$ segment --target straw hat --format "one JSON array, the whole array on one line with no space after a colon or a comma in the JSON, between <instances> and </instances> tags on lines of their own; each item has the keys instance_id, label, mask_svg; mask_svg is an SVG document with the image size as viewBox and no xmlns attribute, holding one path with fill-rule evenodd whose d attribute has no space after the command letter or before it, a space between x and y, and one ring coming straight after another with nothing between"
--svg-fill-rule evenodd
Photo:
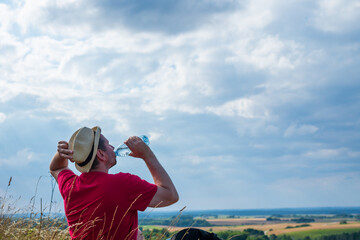
<instances>
[{"instance_id":1,"label":"straw hat","mask_svg":"<svg viewBox=\"0 0 360 240\"><path fill-rule=\"evenodd\" d=\"M96 126L91 129L87 127L83 127L77 130L71 137L69 141L69 149L73 150L73 160L77 169L81 172L89 172L96 156L100 137L101 131L100 127Z\"/></svg>"}]
</instances>

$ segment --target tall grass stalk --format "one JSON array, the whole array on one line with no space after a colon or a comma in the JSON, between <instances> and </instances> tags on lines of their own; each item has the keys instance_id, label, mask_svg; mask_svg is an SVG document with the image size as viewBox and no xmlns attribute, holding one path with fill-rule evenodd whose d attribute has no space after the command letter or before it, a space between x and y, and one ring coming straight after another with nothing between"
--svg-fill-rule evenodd
<instances>
[{"instance_id":1,"label":"tall grass stalk","mask_svg":"<svg viewBox=\"0 0 360 240\"><path fill-rule=\"evenodd\" d=\"M53 201L54 191L56 186L56 182L54 178L51 176L50 175L51 183L51 196L49 209L48 218L50 218L52 207Z\"/></svg>"},{"instance_id":2,"label":"tall grass stalk","mask_svg":"<svg viewBox=\"0 0 360 240\"><path fill-rule=\"evenodd\" d=\"M34 211L35 203L36 199L37 191L40 180L42 177L41 175L38 179L36 186L34 195L30 200L30 205L32 201L33 202L32 204L30 218L34 217L33 216L32 214ZM35 215L34 216L35 218Z\"/></svg>"},{"instance_id":3,"label":"tall grass stalk","mask_svg":"<svg viewBox=\"0 0 360 240\"><path fill-rule=\"evenodd\" d=\"M176 217L174 219L170 224L170 225L167 229L168 231L174 227L178 222L180 218L183 211L185 210L186 206L184 206L178 213ZM166 232L164 232L162 236L161 236L159 240L162 240L165 236Z\"/></svg>"},{"instance_id":4,"label":"tall grass stalk","mask_svg":"<svg viewBox=\"0 0 360 240\"><path fill-rule=\"evenodd\" d=\"M5 206L7 195L8 190L11 184L12 179L12 175L10 178L7 186L5 192L3 199L2 198L1 209L0 216L3 217L4 213Z\"/></svg>"}]
</instances>

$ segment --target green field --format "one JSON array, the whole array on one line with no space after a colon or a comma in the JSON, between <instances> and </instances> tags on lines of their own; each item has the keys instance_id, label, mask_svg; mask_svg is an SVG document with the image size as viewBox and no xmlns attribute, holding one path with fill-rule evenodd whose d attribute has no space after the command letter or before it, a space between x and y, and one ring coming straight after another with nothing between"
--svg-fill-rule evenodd
<instances>
[{"instance_id":1,"label":"green field","mask_svg":"<svg viewBox=\"0 0 360 240\"><path fill-rule=\"evenodd\" d=\"M154 229L161 230L165 227L160 226L150 225L143 225L139 226L141 229L146 230L152 230Z\"/></svg>"},{"instance_id":2,"label":"green field","mask_svg":"<svg viewBox=\"0 0 360 240\"><path fill-rule=\"evenodd\" d=\"M295 239L302 239L306 237L307 236L311 236L309 237L314 238L319 237L327 235L332 235L346 233L360 232L360 228L349 228L345 229L327 229L309 230L296 232L290 233L288 233L285 235L293 237Z\"/></svg>"}]
</instances>

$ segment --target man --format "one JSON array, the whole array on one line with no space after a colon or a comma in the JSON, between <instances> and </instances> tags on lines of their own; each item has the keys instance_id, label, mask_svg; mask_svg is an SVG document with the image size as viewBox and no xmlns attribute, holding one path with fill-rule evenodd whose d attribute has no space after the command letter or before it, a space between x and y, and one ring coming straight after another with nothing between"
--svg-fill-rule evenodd
<instances>
[{"instance_id":1,"label":"man","mask_svg":"<svg viewBox=\"0 0 360 240\"><path fill-rule=\"evenodd\" d=\"M114 148L102 134L99 127L90 128L84 127L76 131L68 141L59 141L57 151L50 164L50 171L52 175L58 182L60 193L64 200L65 212L69 226L69 231L72 239L111 239L130 240L137 239L138 231L138 224L137 211L143 211L148 207L163 207L168 206L178 201L178 194L169 176L148 146L139 137L131 137L124 142L131 151L130 156L143 159L147 166L154 180L154 184L149 183L134 175L126 173L108 174L108 170L116 164L116 159ZM82 173L79 177L68 168L68 160L75 163L75 167Z\"/></svg>"}]
</instances>

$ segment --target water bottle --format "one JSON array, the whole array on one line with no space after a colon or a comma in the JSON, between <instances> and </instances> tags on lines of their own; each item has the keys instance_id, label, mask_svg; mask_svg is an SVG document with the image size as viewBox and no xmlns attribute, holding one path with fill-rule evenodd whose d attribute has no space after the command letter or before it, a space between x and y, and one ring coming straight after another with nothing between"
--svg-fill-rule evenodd
<instances>
[{"instance_id":1,"label":"water bottle","mask_svg":"<svg viewBox=\"0 0 360 240\"><path fill-rule=\"evenodd\" d=\"M120 145L119 145L114 152L115 152L115 155L119 157L123 157L128 156L131 152L131 151L125 143L124 143ZM141 138L148 146L150 142L149 141L148 137L144 135L142 135L138 137Z\"/></svg>"}]
</instances>

